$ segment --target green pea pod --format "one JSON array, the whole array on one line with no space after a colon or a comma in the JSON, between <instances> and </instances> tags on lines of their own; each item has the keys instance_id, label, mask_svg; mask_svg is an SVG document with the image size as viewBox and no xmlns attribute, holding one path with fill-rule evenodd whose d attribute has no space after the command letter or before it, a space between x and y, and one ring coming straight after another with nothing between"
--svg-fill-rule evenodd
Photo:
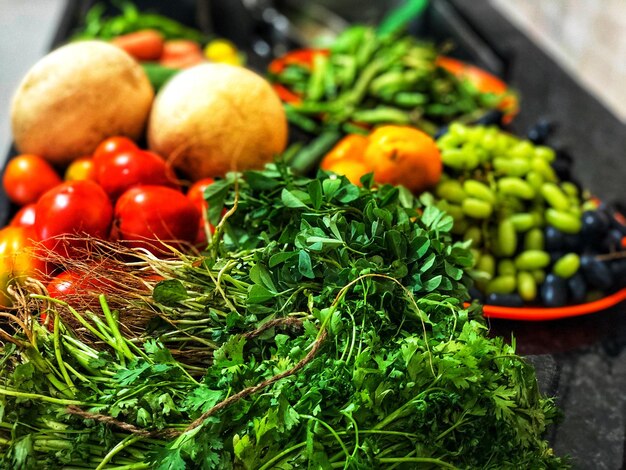
<instances>
[{"instance_id":1,"label":"green pea pod","mask_svg":"<svg viewBox=\"0 0 626 470\"><path fill-rule=\"evenodd\" d=\"M545 216L546 222L564 233L574 234L580 232L582 225L581 219L579 216L566 212L557 210L549 207L545 212Z\"/></svg>"},{"instance_id":2,"label":"green pea pod","mask_svg":"<svg viewBox=\"0 0 626 470\"><path fill-rule=\"evenodd\" d=\"M495 204L495 196L492 190L485 184L475 180L466 180L463 184L463 188L466 193L470 196L487 202L491 204Z\"/></svg>"},{"instance_id":3,"label":"green pea pod","mask_svg":"<svg viewBox=\"0 0 626 470\"><path fill-rule=\"evenodd\" d=\"M353 55L357 49L363 42L365 34L369 27L358 25L356 26L352 26L344 30L334 41L331 49L333 54L346 54Z\"/></svg>"},{"instance_id":4,"label":"green pea pod","mask_svg":"<svg viewBox=\"0 0 626 470\"><path fill-rule=\"evenodd\" d=\"M568 253L556 261L553 268L553 273L558 276L565 279L570 278L578 272L580 265L580 257L575 253Z\"/></svg>"},{"instance_id":5,"label":"green pea pod","mask_svg":"<svg viewBox=\"0 0 626 470\"><path fill-rule=\"evenodd\" d=\"M490 203L474 198L468 198L463 201L462 206L463 212L467 215L474 218L479 219L484 219L489 218L493 211L493 207Z\"/></svg>"},{"instance_id":6,"label":"green pea pod","mask_svg":"<svg viewBox=\"0 0 626 470\"><path fill-rule=\"evenodd\" d=\"M530 271L538 269L542 269L546 267L550 264L550 256L547 252L539 250L527 250L518 255L515 259L515 264L518 270L523 270Z\"/></svg>"},{"instance_id":7,"label":"green pea pod","mask_svg":"<svg viewBox=\"0 0 626 470\"><path fill-rule=\"evenodd\" d=\"M412 108L424 105L428 101L428 97L424 94L416 92L399 92L394 94L393 101L397 106Z\"/></svg>"},{"instance_id":8,"label":"green pea pod","mask_svg":"<svg viewBox=\"0 0 626 470\"><path fill-rule=\"evenodd\" d=\"M516 280L515 276L509 275L504 276L499 276L495 278L488 282L486 290L487 294L497 293L498 294L509 294L515 291L516 285Z\"/></svg>"},{"instance_id":9,"label":"green pea pod","mask_svg":"<svg viewBox=\"0 0 626 470\"><path fill-rule=\"evenodd\" d=\"M570 206L570 202L568 198L564 192L555 184L550 182L545 182L541 187L541 193L546 201L551 206L555 209L562 211L566 211Z\"/></svg>"},{"instance_id":10,"label":"green pea pod","mask_svg":"<svg viewBox=\"0 0 626 470\"><path fill-rule=\"evenodd\" d=\"M537 293L537 282L534 276L530 272L524 271L520 271L517 275L517 284L518 292L521 298L525 301L530 302L536 299Z\"/></svg>"},{"instance_id":11,"label":"green pea pod","mask_svg":"<svg viewBox=\"0 0 626 470\"><path fill-rule=\"evenodd\" d=\"M500 191L504 194L519 197L519 198L529 200L535 198L535 191L527 182L520 178L516 177L504 177L499 179L497 184Z\"/></svg>"},{"instance_id":12,"label":"green pea pod","mask_svg":"<svg viewBox=\"0 0 626 470\"><path fill-rule=\"evenodd\" d=\"M329 61L326 55L322 54L314 54L313 57L312 72L307 86L306 97L308 101L319 101L324 95L325 87L324 89L325 78L329 65Z\"/></svg>"},{"instance_id":13,"label":"green pea pod","mask_svg":"<svg viewBox=\"0 0 626 470\"><path fill-rule=\"evenodd\" d=\"M353 113L351 117L355 122L371 124L381 123L394 124L409 124L411 120L410 116L407 112L396 109L398 108L384 107L380 106L370 110L360 110Z\"/></svg>"},{"instance_id":14,"label":"green pea pod","mask_svg":"<svg viewBox=\"0 0 626 470\"><path fill-rule=\"evenodd\" d=\"M514 225L510 219L504 219L498 226L497 236L498 252L503 256L512 256L515 252L517 248L517 234Z\"/></svg>"}]
</instances>

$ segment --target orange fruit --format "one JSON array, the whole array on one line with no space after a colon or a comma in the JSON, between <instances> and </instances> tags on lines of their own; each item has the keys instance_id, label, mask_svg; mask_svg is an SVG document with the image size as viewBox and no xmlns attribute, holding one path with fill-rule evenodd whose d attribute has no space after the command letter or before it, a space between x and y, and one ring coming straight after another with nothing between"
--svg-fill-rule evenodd
<instances>
[{"instance_id":1,"label":"orange fruit","mask_svg":"<svg viewBox=\"0 0 626 470\"><path fill-rule=\"evenodd\" d=\"M360 178L364 175L371 172L371 169L361 160L347 158L335 160L335 161L328 165L323 169L346 177L350 182L358 186L361 186Z\"/></svg>"},{"instance_id":2,"label":"orange fruit","mask_svg":"<svg viewBox=\"0 0 626 470\"><path fill-rule=\"evenodd\" d=\"M374 181L384 184L402 185L417 193L425 190L433 186L439 181L442 171L442 163L439 150L434 140L428 134L408 126L401 126L390 125L377 128L369 137L369 142L364 155L364 164L374 172Z\"/></svg>"},{"instance_id":3,"label":"orange fruit","mask_svg":"<svg viewBox=\"0 0 626 470\"><path fill-rule=\"evenodd\" d=\"M320 165L321 169L327 170L338 161L346 159L355 160L362 160L367 146L368 140L366 136L355 134L349 134L340 140L324 157Z\"/></svg>"}]
</instances>

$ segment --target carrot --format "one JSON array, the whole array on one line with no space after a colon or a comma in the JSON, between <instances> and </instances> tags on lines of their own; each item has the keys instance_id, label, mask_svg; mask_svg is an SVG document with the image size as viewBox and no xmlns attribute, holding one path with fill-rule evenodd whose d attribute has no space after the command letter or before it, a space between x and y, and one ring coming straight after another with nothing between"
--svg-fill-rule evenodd
<instances>
[{"instance_id":1,"label":"carrot","mask_svg":"<svg viewBox=\"0 0 626 470\"><path fill-rule=\"evenodd\" d=\"M142 61L149 61L158 60L162 55L164 48L164 39L161 33L155 30L147 29L116 37L111 42L125 51L136 59Z\"/></svg>"},{"instance_id":2,"label":"carrot","mask_svg":"<svg viewBox=\"0 0 626 470\"><path fill-rule=\"evenodd\" d=\"M174 57L161 58L159 65L170 68L179 69L190 67L206 61L202 53L192 51L187 54Z\"/></svg>"},{"instance_id":3,"label":"carrot","mask_svg":"<svg viewBox=\"0 0 626 470\"><path fill-rule=\"evenodd\" d=\"M200 45L194 41L182 39L177 39L175 40L169 40L164 43L161 60L167 61L171 59L185 57L195 54L202 55L202 51Z\"/></svg>"}]
</instances>

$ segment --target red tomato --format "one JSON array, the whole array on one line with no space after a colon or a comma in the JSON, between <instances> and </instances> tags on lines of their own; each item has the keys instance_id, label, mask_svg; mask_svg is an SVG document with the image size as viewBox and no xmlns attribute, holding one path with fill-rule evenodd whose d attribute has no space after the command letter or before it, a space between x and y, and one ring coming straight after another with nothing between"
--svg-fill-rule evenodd
<instances>
[{"instance_id":1,"label":"red tomato","mask_svg":"<svg viewBox=\"0 0 626 470\"><path fill-rule=\"evenodd\" d=\"M106 281L95 278L80 272L71 271L65 271L56 276L48 283L47 288L50 297L70 303L79 296L81 297L87 294L95 300L97 306L99 302L97 298L101 293L106 293L109 285Z\"/></svg>"},{"instance_id":2,"label":"red tomato","mask_svg":"<svg viewBox=\"0 0 626 470\"><path fill-rule=\"evenodd\" d=\"M94 165L92 157L82 157L73 161L68 167L64 175L64 180L68 181L89 180L95 181L95 172Z\"/></svg>"},{"instance_id":3,"label":"red tomato","mask_svg":"<svg viewBox=\"0 0 626 470\"><path fill-rule=\"evenodd\" d=\"M159 185L177 187L176 178L173 172L162 158L152 152L136 149L106 156L94 157L96 180L103 188L112 200L116 199L124 192L134 186L141 185Z\"/></svg>"},{"instance_id":4,"label":"red tomato","mask_svg":"<svg viewBox=\"0 0 626 470\"><path fill-rule=\"evenodd\" d=\"M215 227L208 222L207 214L208 204L204 197L204 192L207 187L214 183L214 179L210 178L204 178L194 183L189 189L186 196L191 200L202 215L201 222L199 226L198 233L194 245L200 248L206 247L207 243L207 236L206 229L207 225L210 233L214 233Z\"/></svg>"},{"instance_id":5,"label":"red tomato","mask_svg":"<svg viewBox=\"0 0 626 470\"><path fill-rule=\"evenodd\" d=\"M41 157L34 155L24 154L15 157L8 162L3 178L3 186L7 195L11 201L19 205L23 205L36 202L41 195L53 187L61 183L61 179L49 163Z\"/></svg>"},{"instance_id":6,"label":"red tomato","mask_svg":"<svg viewBox=\"0 0 626 470\"><path fill-rule=\"evenodd\" d=\"M62 256L69 257L76 257L81 255L80 251L86 248L86 240L68 239L63 235L86 236L105 239L107 237L112 218L113 208L108 196L100 186L92 181L71 181L63 183L44 194L37 203L35 211L35 229L44 246Z\"/></svg>"},{"instance_id":7,"label":"red tomato","mask_svg":"<svg viewBox=\"0 0 626 470\"><path fill-rule=\"evenodd\" d=\"M35 210L36 204L32 203L24 206L17 212L11 220L9 225L16 227L33 227L35 222Z\"/></svg>"},{"instance_id":8,"label":"red tomato","mask_svg":"<svg viewBox=\"0 0 626 470\"><path fill-rule=\"evenodd\" d=\"M146 248L154 253L165 253L171 251L158 241L164 242L178 249L184 248L180 242L193 243L197 235L200 222L200 212L188 198L180 192L167 187L147 185L129 189L118 200L115 206L114 219L112 234L113 239L127 241L129 246Z\"/></svg>"},{"instance_id":9,"label":"red tomato","mask_svg":"<svg viewBox=\"0 0 626 470\"><path fill-rule=\"evenodd\" d=\"M29 227L5 227L0 232L0 306L9 306L11 302L7 292L8 286L13 282L20 282L29 277L42 278L46 271L46 263L36 256L35 249L35 237L34 230Z\"/></svg>"},{"instance_id":10,"label":"red tomato","mask_svg":"<svg viewBox=\"0 0 626 470\"><path fill-rule=\"evenodd\" d=\"M124 136L116 136L103 140L98 146L94 152L93 159L97 159L101 157L113 155L124 152L138 149L138 148L134 141Z\"/></svg>"}]
</instances>

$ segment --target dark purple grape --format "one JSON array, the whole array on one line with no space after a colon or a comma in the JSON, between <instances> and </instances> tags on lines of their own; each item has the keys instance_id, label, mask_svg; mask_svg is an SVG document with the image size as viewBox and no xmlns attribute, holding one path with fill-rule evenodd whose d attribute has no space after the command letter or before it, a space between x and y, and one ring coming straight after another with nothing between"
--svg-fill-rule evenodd
<instances>
[{"instance_id":1,"label":"dark purple grape","mask_svg":"<svg viewBox=\"0 0 626 470\"><path fill-rule=\"evenodd\" d=\"M474 286L473 286L469 288L469 294L471 299L473 299L477 300L482 303L484 303L485 299L484 293Z\"/></svg>"},{"instance_id":2,"label":"dark purple grape","mask_svg":"<svg viewBox=\"0 0 626 470\"><path fill-rule=\"evenodd\" d=\"M559 250L557 251L551 251L549 252L550 258L550 263L551 267L555 263L567 253L564 251Z\"/></svg>"},{"instance_id":3,"label":"dark purple grape","mask_svg":"<svg viewBox=\"0 0 626 470\"><path fill-rule=\"evenodd\" d=\"M585 245L580 235L581 234L564 234L564 241L563 248L568 252L573 252L578 253L582 252Z\"/></svg>"},{"instance_id":4,"label":"dark purple grape","mask_svg":"<svg viewBox=\"0 0 626 470\"><path fill-rule=\"evenodd\" d=\"M621 232L617 229L613 228L608 231L604 240L603 248L608 252L619 251L621 248L621 243L623 236Z\"/></svg>"},{"instance_id":5,"label":"dark purple grape","mask_svg":"<svg viewBox=\"0 0 626 470\"><path fill-rule=\"evenodd\" d=\"M517 294L503 294L493 293L489 294L485 302L490 305L496 305L510 307L523 307L524 303L523 299Z\"/></svg>"},{"instance_id":6,"label":"dark purple grape","mask_svg":"<svg viewBox=\"0 0 626 470\"><path fill-rule=\"evenodd\" d=\"M544 237L545 249L548 251L558 251L563 250L564 246L564 234L557 229L551 226L547 226L544 230Z\"/></svg>"},{"instance_id":7,"label":"dark purple grape","mask_svg":"<svg viewBox=\"0 0 626 470\"><path fill-rule=\"evenodd\" d=\"M557 307L565 305L568 299L568 288L566 280L553 274L548 274L545 279L540 288L540 296L543 304L547 307Z\"/></svg>"},{"instance_id":8,"label":"dark purple grape","mask_svg":"<svg viewBox=\"0 0 626 470\"><path fill-rule=\"evenodd\" d=\"M601 290L606 291L612 287L613 283L613 276L608 266L605 262L598 260L593 255L583 255L580 259L581 270L588 285Z\"/></svg>"},{"instance_id":9,"label":"dark purple grape","mask_svg":"<svg viewBox=\"0 0 626 470\"><path fill-rule=\"evenodd\" d=\"M609 267L615 283L615 287L620 289L626 287L626 258L614 260L609 262Z\"/></svg>"},{"instance_id":10,"label":"dark purple grape","mask_svg":"<svg viewBox=\"0 0 626 470\"><path fill-rule=\"evenodd\" d=\"M580 234L581 238L583 239L585 244L597 246L602 242L609 228L610 222L609 216L603 210L596 210L592 211L585 211L582 216L582 226Z\"/></svg>"},{"instance_id":11,"label":"dark purple grape","mask_svg":"<svg viewBox=\"0 0 626 470\"><path fill-rule=\"evenodd\" d=\"M577 304L584 302L587 292L587 285L583 275L579 272L567 280L569 295L570 302Z\"/></svg>"},{"instance_id":12,"label":"dark purple grape","mask_svg":"<svg viewBox=\"0 0 626 470\"><path fill-rule=\"evenodd\" d=\"M553 130L553 126L551 122L545 119L541 119L533 126L529 130L527 134L528 139L535 144L543 144L552 131Z\"/></svg>"}]
</instances>

